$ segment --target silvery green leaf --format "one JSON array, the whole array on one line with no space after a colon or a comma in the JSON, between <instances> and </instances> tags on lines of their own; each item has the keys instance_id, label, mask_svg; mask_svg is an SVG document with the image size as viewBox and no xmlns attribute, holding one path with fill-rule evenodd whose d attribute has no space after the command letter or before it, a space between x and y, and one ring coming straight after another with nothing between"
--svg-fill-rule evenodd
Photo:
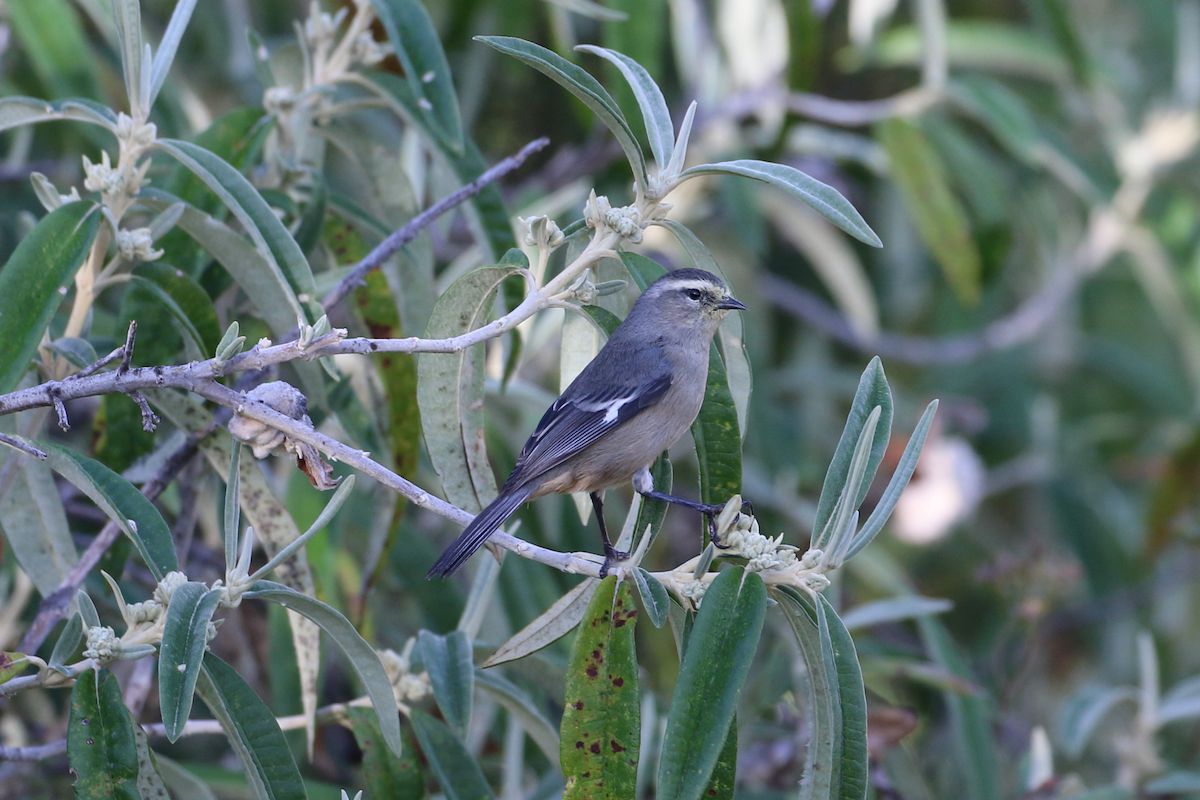
<instances>
[{"instance_id":1,"label":"silvery green leaf","mask_svg":"<svg viewBox=\"0 0 1200 800\"><path fill-rule=\"evenodd\" d=\"M7 459L18 459L12 466L12 478L7 490L0 498L0 526L11 553L42 596L48 596L55 591L66 575L77 563L78 557L61 496L56 488L52 472L45 462L7 451Z\"/></svg>"},{"instance_id":2,"label":"silvery green leaf","mask_svg":"<svg viewBox=\"0 0 1200 800\"><path fill-rule=\"evenodd\" d=\"M582 581L557 601L545 612L503 644L481 667L486 668L522 658L547 646L576 628L599 584L599 580L588 578Z\"/></svg>"},{"instance_id":3,"label":"silvery green leaf","mask_svg":"<svg viewBox=\"0 0 1200 800\"><path fill-rule=\"evenodd\" d=\"M480 36L475 38L502 52L515 57L546 75L576 96L593 111L617 138L631 166L639 186L648 187L644 155L628 123L611 95L586 71L551 51L538 45L514 37Z\"/></svg>"},{"instance_id":4,"label":"silvery green leaf","mask_svg":"<svg viewBox=\"0 0 1200 800\"><path fill-rule=\"evenodd\" d=\"M628 20L628 13L609 8L589 0L546 0L552 4L585 17L603 21L619 22Z\"/></svg>"},{"instance_id":5,"label":"silvery green leaf","mask_svg":"<svg viewBox=\"0 0 1200 800\"><path fill-rule=\"evenodd\" d=\"M779 188L804 202L839 228L872 247L882 247L882 242L854 208L837 190L789 166L753 160L736 160L732 161L702 165L688 169L680 174L680 180L707 174L728 174L754 179Z\"/></svg>"},{"instance_id":6,"label":"silvery green leaf","mask_svg":"<svg viewBox=\"0 0 1200 800\"><path fill-rule=\"evenodd\" d=\"M173 203L152 219L149 225L152 239L157 240L174 228L187 208L187 203L181 202Z\"/></svg>"},{"instance_id":7,"label":"silvery green leaf","mask_svg":"<svg viewBox=\"0 0 1200 800\"><path fill-rule=\"evenodd\" d=\"M305 532L277 552L261 567L250 576L249 580L254 581L268 574L302 548L314 536L326 527L351 493L355 484L356 476L352 474L340 481L338 488L318 517Z\"/></svg>"},{"instance_id":8,"label":"silvery green leaf","mask_svg":"<svg viewBox=\"0 0 1200 800\"><path fill-rule=\"evenodd\" d=\"M78 612L69 617L61 635L55 645L48 663L50 667L64 675L70 677L74 675L74 670L68 668L66 663L73 655L83 641L84 635L82 617Z\"/></svg>"},{"instance_id":9,"label":"silvery green leaf","mask_svg":"<svg viewBox=\"0 0 1200 800\"><path fill-rule=\"evenodd\" d=\"M96 627L100 627L101 623L94 603L90 597L86 592L79 590L76 594L79 612L86 630Z\"/></svg>"},{"instance_id":10,"label":"silvery green leaf","mask_svg":"<svg viewBox=\"0 0 1200 800\"><path fill-rule=\"evenodd\" d=\"M1162 697L1156 713L1156 717L1160 724L1200 716L1200 675L1184 680L1177 684Z\"/></svg>"},{"instance_id":11,"label":"silvery green leaf","mask_svg":"<svg viewBox=\"0 0 1200 800\"><path fill-rule=\"evenodd\" d=\"M443 637L422 629L418 636L418 648L424 668L429 678L438 707L448 725L460 739L464 739L470 722L474 690L475 668L473 663L471 642L463 631L453 631Z\"/></svg>"},{"instance_id":12,"label":"silvery green leaf","mask_svg":"<svg viewBox=\"0 0 1200 800\"><path fill-rule=\"evenodd\" d=\"M224 553L227 573L237 562L237 548L240 529L240 466L242 450L241 444L235 441L232 447L229 469L227 476L223 520ZM236 321L231 328L237 325Z\"/></svg>"},{"instance_id":13,"label":"silvery green leaf","mask_svg":"<svg viewBox=\"0 0 1200 800\"><path fill-rule=\"evenodd\" d=\"M693 571L693 578L698 580L708 572L716 552L715 545L713 542L709 542L700 556Z\"/></svg>"},{"instance_id":14,"label":"silvery green leaf","mask_svg":"<svg viewBox=\"0 0 1200 800\"><path fill-rule=\"evenodd\" d=\"M914 595L891 598L867 603L856 607L841 615L843 625L849 630L908 619L920 616L945 613L953 607L953 603L949 600L937 598L929 598Z\"/></svg>"},{"instance_id":15,"label":"silvery green leaf","mask_svg":"<svg viewBox=\"0 0 1200 800\"><path fill-rule=\"evenodd\" d=\"M84 368L96 362L98 357L91 343L84 339L76 337L63 337L47 345L48 349L62 356L74 366Z\"/></svg>"},{"instance_id":16,"label":"silvery green leaf","mask_svg":"<svg viewBox=\"0 0 1200 800\"><path fill-rule=\"evenodd\" d=\"M129 625L130 619L126 602L124 598L123 593L115 579L106 571L101 570L102 576L109 586L113 593L123 620Z\"/></svg>"},{"instance_id":17,"label":"silvery green leaf","mask_svg":"<svg viewBox=\"0 0 1200 800\"><path fill-rule=\"evenodd\" d=\"M1115 706L1124 701L1136 701L1136 693L1131 687L1116 687L1096 685L1088 685L1081 689L1063 705L1059 719L1059 738L1067 755L1072 758L1077 758L1081 755L1097 725Z\"/></svg>"},{"instance_id":18,"label":"silvery green leaf","mask_svg":"<svg viewBox=\"0 0 1200 800\"><path fill-rule=\"evenodd\" d=\"M574 49L594 54L614 64L628 83L640 108L655 161L661 174L670 160L675 140L674 129L669 110L660 88L646 70L634 60L614 50L591 45L579 45Z\"/></svg>"},{"instance_id":19,"label":"silvery green leaf","mask_svg":"<svg viewBox=\"0 0 1200 800\"><path fill-rule=\"evenodd\" d=\"M557 727L551 724L526 692L501 676L494 670L476 670L475 675L475 684L488 693L514 717L553 764L560 756L560 741Z\"/></svg>"},{"instance_id":20,"label":"silvery green leaf","mask_svg":"<svg viewBox=\"0 0 1200 800\"><path fill-rule=\"evenodd\" d=\"M178 0L167 28L160 43L158 52L153 59L150 82L149 103L153 103L160 91L170 70L179 44L198 0Z\"/></svg>"},{"instance_id":21,"label":"silvery green leaf","mask_svg":"<svg viewBox=\"0 0 1200 800\"><path fill-rule=\"evenodd\" d=\"M53 211L63 204L63 200L56 187L42 173L34 171L30 176L32 186L39 201L47 212Z\"/></svg>"},{"instance_id":22,"label":"silvery green leaf","mask_svg":"<svg viewBox=\"0 0 1200 800\"><path fill-rule=\"evenodd\" d=\"M846 559L850 558L868 545L882 529L914 472L937 410L939 401L934 399L929 405L919 421L883 494L847 552Z\"/></svg>"},{"instance_id":23,"label":"silvery green leaf","mask_svg":"<svg viewBox=\"0 0 1200 800\"><path fill-rule=\"evenodd\" d=\"M207 628L223 594L220 589L209 589L202 583L190 581L174 589L167 608L160 648L158 668L159 697L167 739L173 742L178 739L190 713L197 680L202 666L207 640Z\"/></svg>"},{"instance_id":24,"label":"silvery green leaf","mask_svg":"<svg viewBox=\"0 0 1200 800\"><path fill-rule=\"evenodd\" d=\"M855 533L848 521L857 513L857 505L860 491L865 492L870 481L867 472L876 431L882 411L882 406L875 406L868 415L860 432L845 477L845 481L833 510L825 526L814 539L814 547L830 552L838 552L847 546L847 541Z\"/></svg>"},{"instance_id":25,"label":"silvery green leaf","mask_svg":"<svg viewBox=\"0 0 1200 800\"><path fill-rule=\"evenodd\" d=\"M640 567L636 567L631 571L644 607L651 622L656 628L660 628L665 624L671 602L664 587L659 580Z\"/></svg>"},{"instance_id":26,"label":"silvery green leaf","mask_svg":"<svg viewBox=\"0 0 1200 800\"><path fill-rule=\"evenodd\" d=\"M139 0L112 0L112 9L121 48L121 58L127 97L135 114L139 110L142 97L142 75L144 51Z\"/></svg>"},{"instance_id":27,"label":"silvery green leaf","mask_svg":"<svg viewBox=\"0 0 1200 800\"><path fill-rule=\"evenodd\" d=\"M692 127L698 103L694 100L689 107L681 124L678 136L675 142L666 171L667 175L672 176L680 174L684 165Z\"/></svg>"}]
</instances>

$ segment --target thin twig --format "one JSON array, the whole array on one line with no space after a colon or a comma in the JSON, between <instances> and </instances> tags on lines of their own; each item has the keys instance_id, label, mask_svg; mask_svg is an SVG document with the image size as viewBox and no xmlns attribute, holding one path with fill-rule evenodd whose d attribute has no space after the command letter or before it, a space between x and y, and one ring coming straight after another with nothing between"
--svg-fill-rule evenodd
<instances>
[{"instance_id":1,"label":"thin twig","mask_svg":"<svg viewBox=\"0 0 1200 800\"><path fill-rule=\"evenodd\" d=\"M136 320L132 320L127 331L127 338L125 344L122 349L122 357L121 364L117 371L119 374L124 373L129 371L134 350L136 336L137 324Z\"/></svg>"},{"instance_id":2,"label":"thin twig","mask_svg":"<svg viewBox=\"0 0 1200 800\"><path fill-rule=\"evenodd\" d=\"M47 391L56 413L59 427L65 432L69 430L70 426L64 403L58 391L51 386Z\"/></svg>"},{"instance_id":3,"label":"thin twig","mask_svg":"<svg viewBox=\"0 0 1200 800\"><path fill-rule=\"evenodd\" d=\"M11 447L41 460L48 458L46 453L32 445L19 439L0 432L0 443Z\"/></svg>"},{"instance_id":4,"label":"thin twig","mask_svg":"<svg viewBox=\"0 0 1200 800\"><path fill-rule=\"evenodd\" d=\"M486 186L520 167L530 156L546 147L550 139L543 137L528 143L517 153L504 159L475 179L416 216L385 239L330 291L321 302L322 307L328 311L356 288L363 284L363 278L369 273L378 268L401 248L415 239L425 227L464 201L477 194Z\"/></svg>"},{"instance_id":5,"label":"thin twig","mask_svg":"<svg viewBox=\"0 0 1200 800\"><path fill-rule=\"evenodd\" d=\"M67 745L66 738L46 745L16 747L0 746L0 761L40 761L66 753Z\"/></svg>"},{"instance_id":6,"label":"thin twig","mask_svg":"<svg viewBox=\"0 0 1200 800\"><path fill-rule=\"evenodd\" d=\"M109 353L92 364L76 373L72 377L81 378L90 375L122 356L125 351L124 344Z\"/></svg>"},{"instance_id":7,"label":"thin twig","mask_svg":"<svg viewBox=\"0 0 1200 800\"><path fill-rule=\"evenodd\" d=\"M158 416L154 413L142 392L134 390L127 395L134 400L140 410L143 430L146 432L154 432L160 420Z\"/></svg>"}]
</instances>

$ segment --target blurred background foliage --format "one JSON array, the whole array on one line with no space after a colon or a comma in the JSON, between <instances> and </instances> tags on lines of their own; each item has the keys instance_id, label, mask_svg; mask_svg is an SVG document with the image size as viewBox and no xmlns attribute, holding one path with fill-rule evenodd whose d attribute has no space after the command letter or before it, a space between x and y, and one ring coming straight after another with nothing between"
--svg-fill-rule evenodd
<instances>
[{"instance_id":1,"label":"blurred background foliage","mask_svg":"<svg viewBox=\"0 0 1200 800\"><path fill-rule=\"evenodd\" d=\"M627 199L631 181L619 147L580 102L533 70L471 40L478 33L522 36L584 63L634 116L634 99L609 65L570 50L575 43L599 43L633 56L658 80L678 121L691 99L700 101L690 155L696 162L752 156L791 164L841 190L884 240L878 251L857 243L783 195L728 178L680 188L673 213L712 249L742 302L754 384L746 428L744 489L766 531L804 547L825 469L864 363L881 354L897 398L898 445L931 397L942 400L936 431L890 527L828 593L840 610L910 591L954 602L942 618L959 655L926 628L902 621L855 629L866 679L879 798L1059 796L1116 782L1142 789L1165 771L1200 770L1200 741L1192 714L1146 732L1147 704L1096 702L1097 686L1172 686L1200 672L1200 520L1196 498L1200 483L1200 168L1200 1L1173 0L607 0L601 9L584 0L429 0L457 86L464 126L491 164L542 134L553 144L503 190L509 214L548 213L564 226L578 218L588 190ZM160 135L203 142L246 171L287 219L299 219L295 187L265 173L258 127L264 104L251 28L277 61L296 58L294 24L310 12L297 0L209 0L198 8L152 117ZM422 578L454 527L362 481L354 501L307 548L318 596L346 612L376 645L399 649L418 629L453 630L470 584ZM83 97L124 109L121 69L104 0L8 0L0 6L0 95ZM771 616L740 707L739 798L794 795L807 741L801 677L781 620ZM405 127L365 112L343 126L375 142L369 172L328 156L330 195L374 209L393 227L458 185ZM41 171L59 188L82 184L81 158L113 143L100 129L57 121L6 132L0 142L0 258L7 258L41 211L28 176ZM558 387L558 318L550 311L526 328L519 371L503 388L504 352L489 352L487 435L492 464L501 477ZM284 612L249 604L229 616L214 646L281 716L301 711ZM400 473L437 486L413 419L412 363L372 371L347 363L345 391L360 398L362 437L383 439ZM134 402L119 396L75 404L69 442L139 483L157 438L142 433ZM99 296L89 337L101 353L120 341L129 318L140 322L138 363L178 363L183 349L172 318L137 286L118 285ZM568 576L510 557L479 642L494 645L541 613L572 584ZM158 243L214 300L209 339L236 318L251 342L270 331L246 297L184 235ZM200 466L161 500L170 521L195 508L194 581L219 576L218 476ZM488 258L461 216L443 218L409 252L435 269L434 293ZM307 243L318 275L356 260L379 238L344 204ZM596 549L570 498L545 498L524 512L519 535L566 549ZM34 693L6 704L0 734L11 745L52 739L63 699ZM360 752L348 730L324 725L305 776L330 785L355 786ZM641 625L638 658L661 715L679 669L670 633ZM209 779L222 796L241 796L222 740L199 736L163 750ZM55 798L71 792L60 767L0 763L0 795ZM371 313L377 295L362 291L356 312L334 322L358 331L421 332L429 306ZM551 708L561 701L565 641L512 671ZM666 569L696 553L699 531L691 514L672 511L650 565ZM301 529L317 516L325 500L282 461L267 471ZM504 715L484 704L466 737L490 778L500 775ZM220 204L184 173L156 161L151 182L215 214ZM325 653L321 704L351 698L345 663ZM663 229L651 229L639 250L668 265L687 263ZM104 521L68 491L64 505L81 542ZM171 0L142 0L145 29L156 42L175 7ZM686 441L674 456L676 487L693 494L697 470ZM530 776L547 771L540 751L527 747ZM15 562L5 554L0 581L15 587ZM337 432L344 423L316 408L313 420ZM6 620L4 647L15 646L20 623Z\"/></svg>"}]
</instances>

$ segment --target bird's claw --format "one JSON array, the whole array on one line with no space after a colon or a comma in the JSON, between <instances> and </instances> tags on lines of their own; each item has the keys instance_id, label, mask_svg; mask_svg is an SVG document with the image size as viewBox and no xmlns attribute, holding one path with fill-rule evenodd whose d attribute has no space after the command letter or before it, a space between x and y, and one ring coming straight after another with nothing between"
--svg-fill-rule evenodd
<instances>
[{"instance_id":1,"label":"bird's claw","mask_svg":"<svg viewBox=\"0 0 1200 800\"><path fill-rule=\"evenodd\" d=\"M604 579L608 574L613 562L626 560L630 557L630 553L625 551L619 551L606 542L604 547L605 559L599 571L599 578Z\"/></svg>"},{"instance_id":2,"label":"bird's claw","mask_svg":"<svg viewBox=\"0 0 1200 800\"><path fill-rule=\"evenodd\" d=\"M720 537L716 529L715 518L715 513L706 513L705 515L708 525L709 538L714 547L718 549L730 549L732 545L724 545L720 543Z\"/></svg>"}]
</instances>

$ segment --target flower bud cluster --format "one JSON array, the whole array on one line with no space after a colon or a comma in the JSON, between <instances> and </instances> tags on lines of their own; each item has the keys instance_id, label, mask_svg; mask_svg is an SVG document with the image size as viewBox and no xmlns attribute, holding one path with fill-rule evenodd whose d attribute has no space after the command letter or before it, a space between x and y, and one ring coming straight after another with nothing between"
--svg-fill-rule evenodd
<instances>
[{"instance_id":1,"label":"flower bud cluster","mask_svg":"<svg viewBox=\"0 0 1200 800\"><path fill-rule=\"evenodd\" d=\"M153 236L150 228L144 227L131 230L125 229L118 230L116 237L116 244L121 257L128 261L155 261L163 255L164 251L153 248Z\"/></svg>"},{"instance_id":2,"label":"flower bud cluster","mask_svg":"<svg viewBox=\"0 0 1200 800\"><path fill-rule=\"evenodd\" d=\"M628 206L613 208L606 196L597 196L593 190L585 206L584 213L585 224L590 228L611 230L635 245L642 241L644 229L652 222L664 219L672 206L668 204L653 204L645 216L636 206Z\"/></svg>"},{"instance_id":3,"label":"flower bud cluster","mask_svg":"<svg viewBox=\"0 0 1200 800\"><path fill-rule=\"evenodd\" d=\"M431 687L427 672L414 673L410 672L410 656L415 640L411 638L406 644L401 654L387 648L379 652L379 656L391 684L396 701L401 704L419 701L430 693Z\"/></svg>"},{"instance_id":4,"label":"flower bud cluster","mask_svg":"<svg viewBox=\"0 0 1200 800\"><path fill-rule=\"evenodd\" d=\"M528 228L523 241L526 246L552 251L562 245L565 238L563 233L557 224L547 216L541 215L519 219Z\"/></svg>"},{"instance_id":5,"label":"flower bud cluster","mask_svg":"<svg viewBox=\"0 0 1200 800\"><path fill-rule=\"evenodd\" d=\"M103 665L118 659L121 653L121 643L113 628L105 626L96 626L89 629L87 634L86 647L83 653L84 657L92 659Z\"/></svg>"}]
</instances>

